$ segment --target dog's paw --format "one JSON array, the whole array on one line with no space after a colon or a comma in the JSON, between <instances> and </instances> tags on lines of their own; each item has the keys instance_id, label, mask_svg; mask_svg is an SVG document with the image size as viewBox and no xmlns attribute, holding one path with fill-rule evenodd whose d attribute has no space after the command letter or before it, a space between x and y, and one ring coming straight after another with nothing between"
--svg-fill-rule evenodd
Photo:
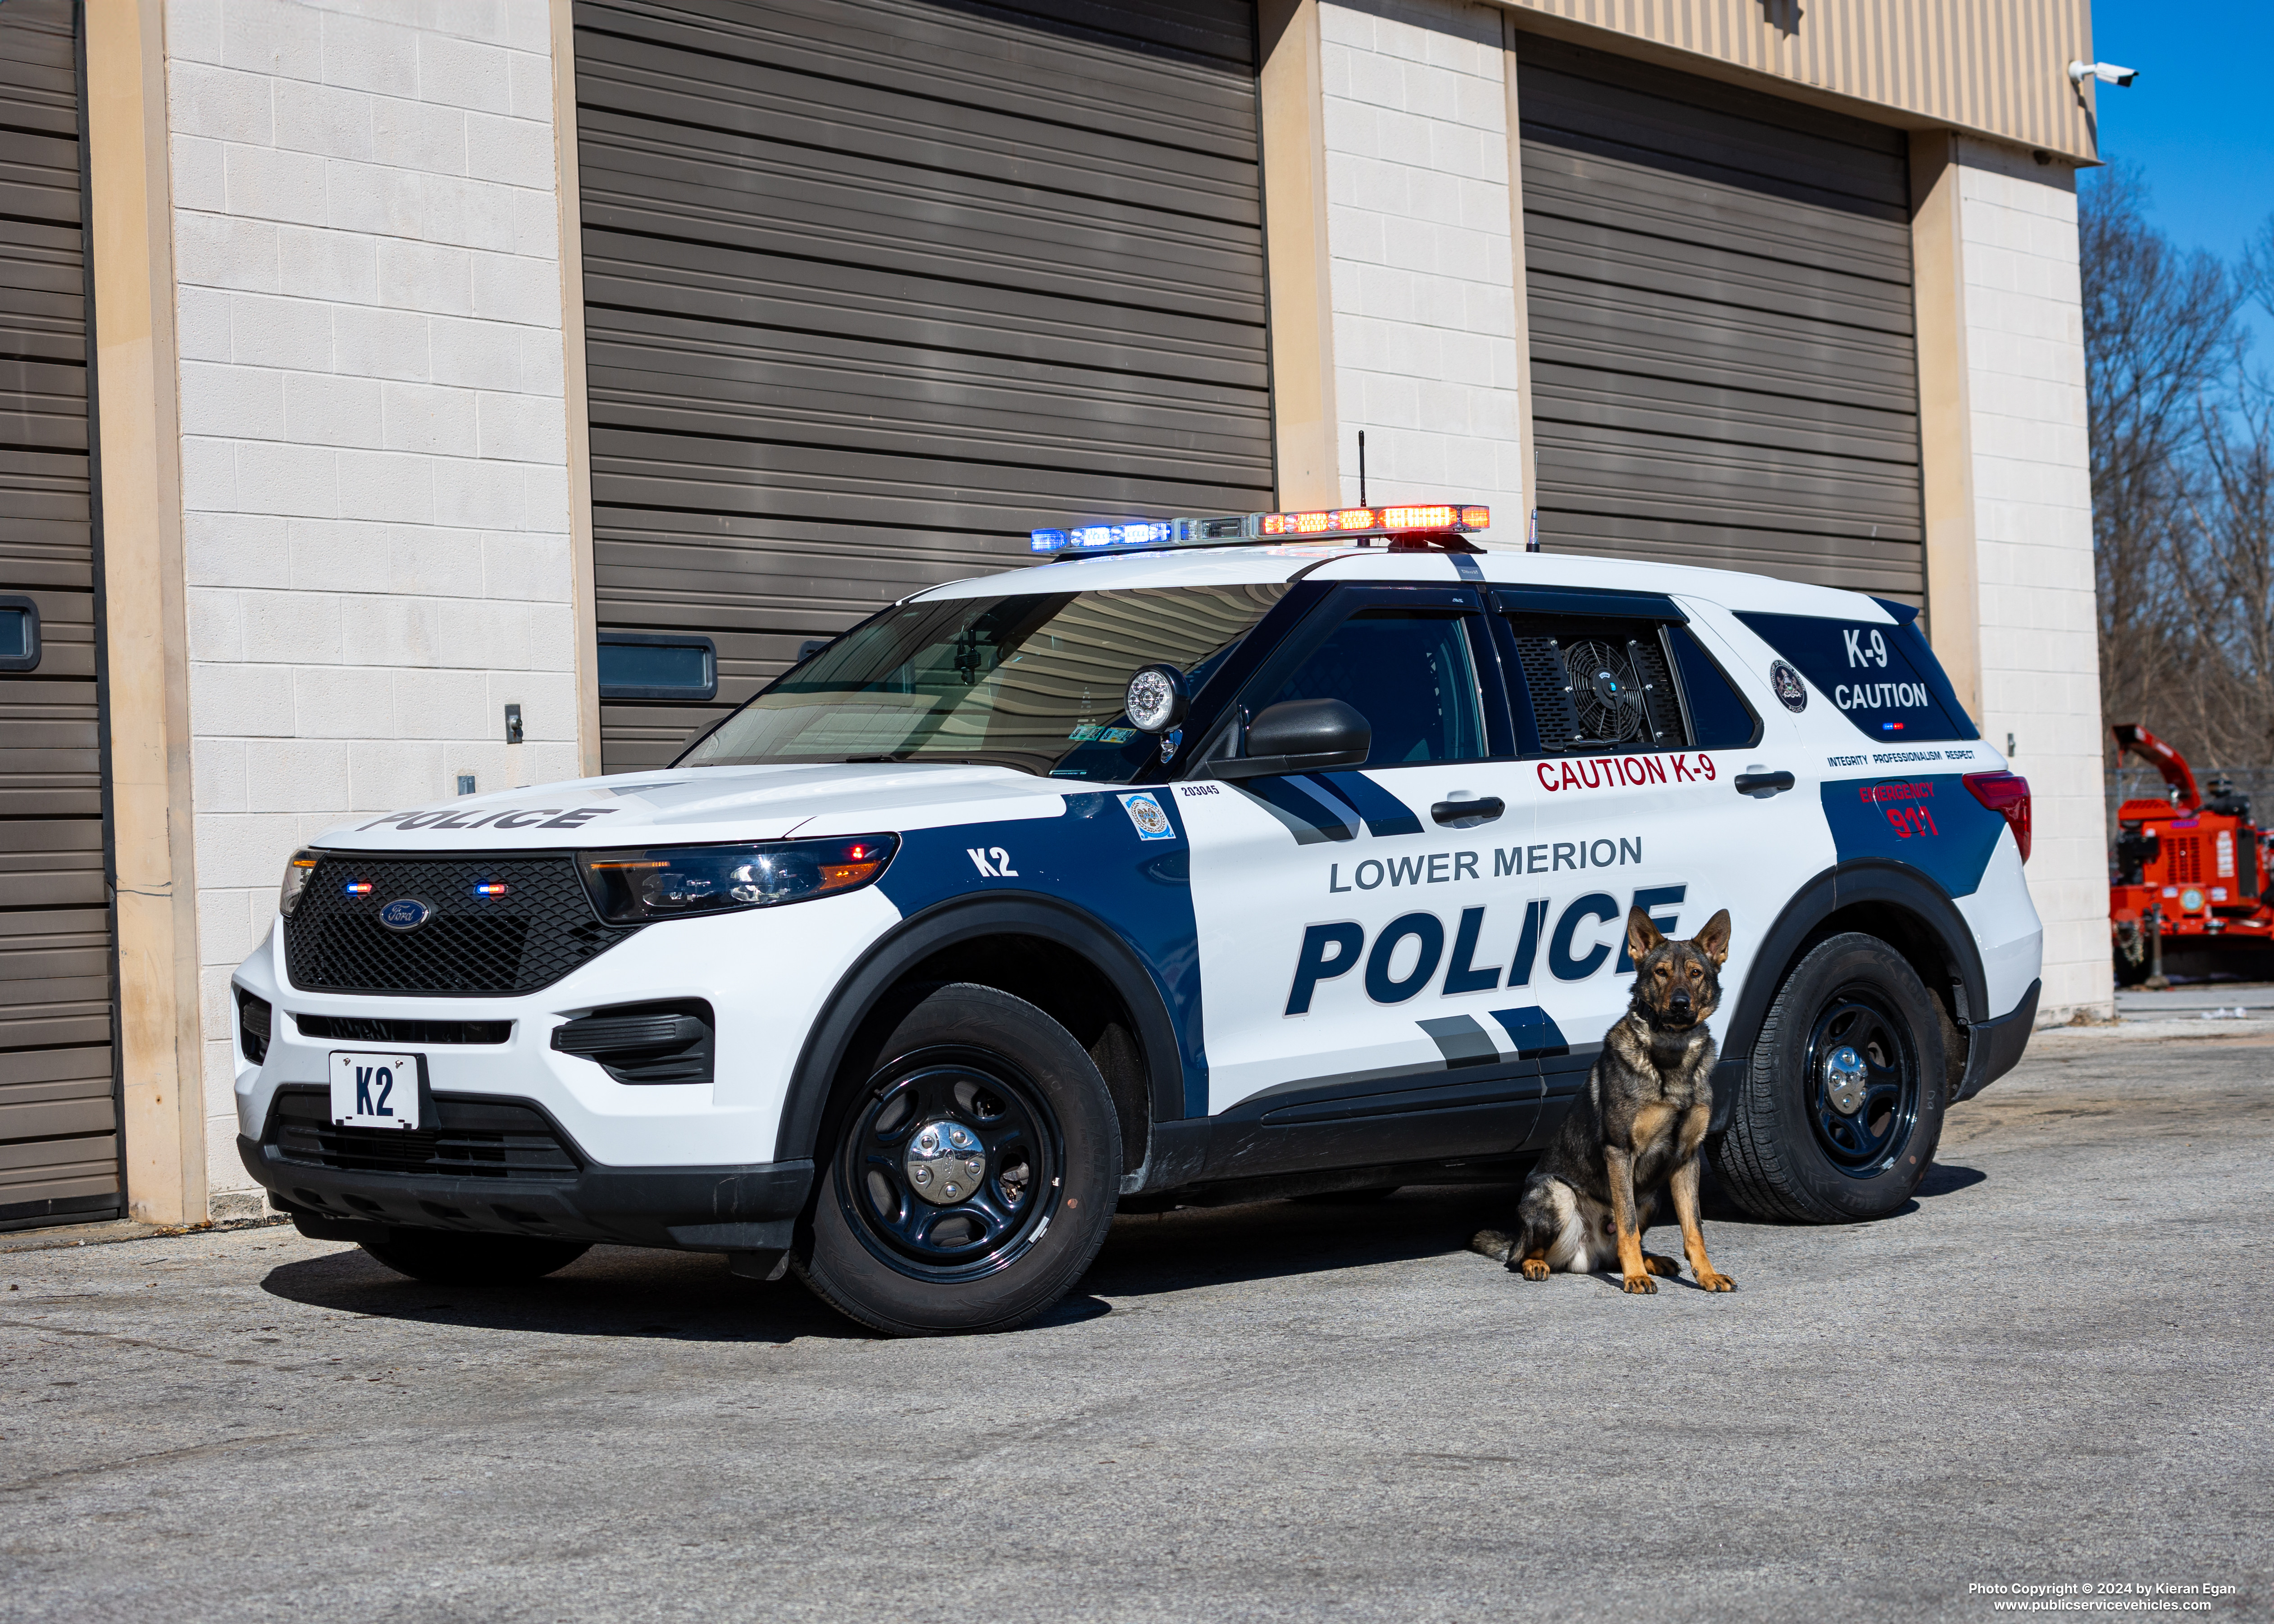
<instances>
[{"instance_id":1,"label":"dog's paw","mask_svg":"<svg viewBox=\"0 0 2274 1624\"><path fill-rule=\"evenodd\" d=\"M1623 1277L1623 1289L1629 1294L1654 1294L1658 1288L1646 1269L1641 1274L1626 1274Z\"/></svg>"},{"instance_id":2,"label":"dog's paw","mask_svg":"<svg viewBox=\"0 0 2274 1624\"><path fill-rule=\"evenodd\" d=\"M1646 1270L1652 1274L1669 1278L1679 1277L1680 1265L1672 1258L1653 1254L1645 1254L1644 1261Z\"/></svg>"},{"instance_id":3,"label":"dog's paw","mask_svg":"<svg viewBox=\"0 0 2274 1624\"><path fill-rule=\"evenodd\" d=\"M1551 1272L1548 1265L1545 1259L1534 1258L1523 1260L1520 1265L1521 1273L1527 1281L1545 1281Z\"/></svg>"},{"instance_id":4,"label":"dog's paw","mask_svg":"<svg viewBox=\"0 0 2274 1624\"><path fill-rule=\"evenodd\" d=\"M1710 1268L1698 1271L1697 1283L1701 1289L1711 1292L1726 1292L1734 1290L1734 1281L1729 1277Z\"/></svg>"}]
</instances>

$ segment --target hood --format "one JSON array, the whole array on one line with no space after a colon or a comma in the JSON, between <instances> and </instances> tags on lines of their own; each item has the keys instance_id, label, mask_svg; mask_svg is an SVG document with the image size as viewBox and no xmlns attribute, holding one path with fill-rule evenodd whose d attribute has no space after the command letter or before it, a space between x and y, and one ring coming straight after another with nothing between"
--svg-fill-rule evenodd
<instances>
[{"instance_id":1,"label":"hood","mask_svg":"<svg viewBox=\"0 0 2274 1624\"><path fill-rule=\"evenodd\" d=\"M312 845L338 851L404 852L548 850L705 843L906 831L960 823L1059 816L1069 793L1103 793L1119 786L1076 785L1003 768L946 764L861 763L700 768L609 776L458 798L344 823L325 831Z\"/></svg>"}]
</instances>

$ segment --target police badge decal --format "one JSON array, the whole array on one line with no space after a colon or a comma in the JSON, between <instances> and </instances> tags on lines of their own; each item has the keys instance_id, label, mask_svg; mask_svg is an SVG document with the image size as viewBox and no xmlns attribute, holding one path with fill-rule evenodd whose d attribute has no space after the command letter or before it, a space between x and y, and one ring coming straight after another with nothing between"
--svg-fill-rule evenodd
<instances>
[{"instance_id":1,"label":"police badge decal","mask_svg":"<svg viewBox=\"0 0 2274 1624\"><path fill-rule=\"evenodd\" d=\"M1175 831L1171 821L1154 793L1123 794L1120 799L1141 838L1147 841L1173 838Z\"/></svg>"},{"instance_id":2,"label":"police badge decal","mask_svg":"<svg viewBox=\"0 0 2274 1624\"><path fill-rule=\"evenodd\" d=\"M1771 684L1777 696L1788 710L1797 713L1805 709L1808 696L1805 685L1796 671L1784 660L1777 660L1772 665L1770 672Z\"/></svg>"}]
</instances>

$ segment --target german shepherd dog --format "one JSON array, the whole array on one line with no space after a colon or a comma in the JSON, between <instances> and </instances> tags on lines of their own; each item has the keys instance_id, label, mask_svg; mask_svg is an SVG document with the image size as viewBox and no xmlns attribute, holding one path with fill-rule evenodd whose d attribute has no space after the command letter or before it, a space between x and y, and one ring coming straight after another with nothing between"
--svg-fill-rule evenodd
<instances>
[{"instance_id":1,"label":"german shepherd dog","mask_svg":"<svg viewBox=\"0 0 2274 1624\"><path fill-rule=\"evenodd\" d=\"M1471 1247L1539 1281L1558 1269L1588 1274L1617 1259L1628 1293L1654 1293L1653 1275L1676 1276L1674 1259L1644 1252L1639 1237L1651 1220L1661 1186L1670 1191L1696 1282L1706 1291L1731 1291L1734 1282L1708 1261L1698 1218L1698 1149L1711 1116L1715 1043L1706 1025L1720 1000L1719 970L1726 960L1731 926L1727 910L1717 912L1692 940L1671 942L1638 907L1627 921L1629 952L1638 969L1629 1011L1608 1031L1583 1096L1576 1099L1552 1147L1528 1178L1518 1205L1519 1235L1485 1230L1473 1237Z\"/></svg>"}]
</instances>

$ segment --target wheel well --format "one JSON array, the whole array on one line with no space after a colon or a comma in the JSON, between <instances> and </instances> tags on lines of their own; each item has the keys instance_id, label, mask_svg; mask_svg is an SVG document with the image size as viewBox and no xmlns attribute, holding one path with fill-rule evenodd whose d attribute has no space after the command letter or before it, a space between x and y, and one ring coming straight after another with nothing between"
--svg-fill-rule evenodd
<instances>
[{"instance_id":1,"label":"wheel well","mask_svg":"<svg viewBox=\"0 0 2274 1624\"><path fill-rule=\"evenodd\" d=\"M1968 1010L1963 970L1937 932L1925 920L1897 904L1870 900L1839 908L1819 921L1803 938L1780 974L1780 978L1824 939L1850 932L1867 934L1886 943L1909 962L1935 1001L1942 1018L1947 1077L1953 1097L1965 1070L1968 1021L1985 1018L1990 1011Z\"/></svg>"},{"instance_id":2,"label":"wheel well","mask_svg":"<svg viewBox=\"0 0 2274 1624\"><path fill-rule=\"evenodd\" d=\"M911 966L895 984L895 989L922 983L960 982L988 986L1035 1005L1065 1027L1096 1063L1115 1102L1123 1144L1124 1172L1135 1170L1146 1160L1150 1121L1148 1071L1134 1019L1107 976L1086 959L1060 944L1026 935L1003 934L962 940Z\"/></svg>"}]
</instances>

